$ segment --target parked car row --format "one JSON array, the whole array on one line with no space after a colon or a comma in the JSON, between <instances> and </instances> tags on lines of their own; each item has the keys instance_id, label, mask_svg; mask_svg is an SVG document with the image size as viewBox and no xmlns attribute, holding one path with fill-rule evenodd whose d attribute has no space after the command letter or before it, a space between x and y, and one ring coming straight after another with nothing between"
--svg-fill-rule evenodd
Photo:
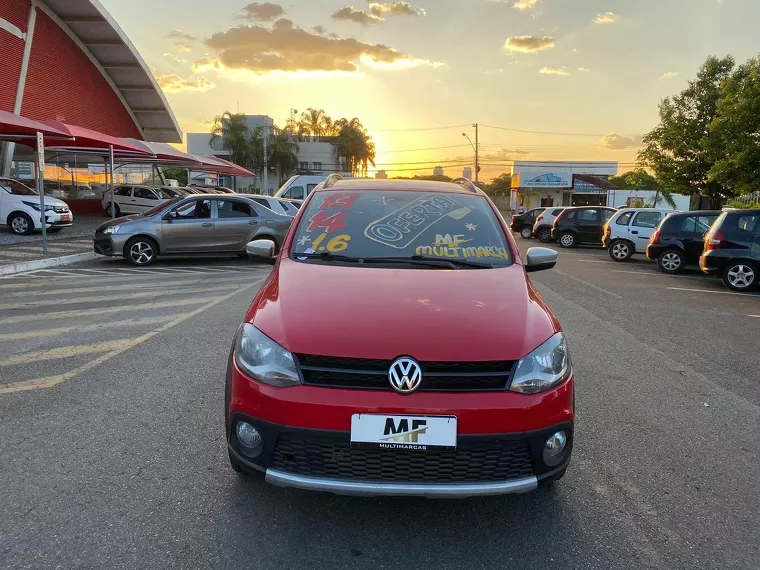
<instances>
[{"instance_id":1,"label":"parked car row","mask_svg":"<svg viewBox=\"0 0 760 570\"><path fill-rule=\"evenodd\" d=\"M113 199L114 216L118 217L124 214L130 214L141 213L174 198L195 195L213 194L218 195L239 195L231 190L223 187L211 187L189 186L185 187L169 186L156 187L141 185L121 185L114 188ZM288 200L265 196L252 195L251 198L257 200L259 204L271 210L276 213L293 217L299 209ZM103 193L102 204L104 210L110 217L112 201L110 190Z\"/></svg>"}]
</instances>

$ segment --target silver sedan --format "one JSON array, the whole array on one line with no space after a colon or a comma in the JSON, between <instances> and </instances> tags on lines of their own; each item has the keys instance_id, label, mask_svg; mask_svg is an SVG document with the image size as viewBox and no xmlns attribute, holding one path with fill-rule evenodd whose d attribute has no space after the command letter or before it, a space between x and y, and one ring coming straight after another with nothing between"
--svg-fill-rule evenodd
<instances>
[{"instance_id":1,"label":"silver sedan","mask_svg":"<svg viewBox=\"0 0 760 570\"><path fill-rule=\"evenodd\" d=\"M274 244L274 254L278 251L293 220L291 216L278 214L241 195L208 194L178 197L139 214L118 218L103 224L96 231L94 241L94 252L109 256L122 256L135 266L149 266L160 255L206 254L212 256L220 254L233 254L246 255L247 243L257 240L271 240Z\"/></svg>"}]
</instances>

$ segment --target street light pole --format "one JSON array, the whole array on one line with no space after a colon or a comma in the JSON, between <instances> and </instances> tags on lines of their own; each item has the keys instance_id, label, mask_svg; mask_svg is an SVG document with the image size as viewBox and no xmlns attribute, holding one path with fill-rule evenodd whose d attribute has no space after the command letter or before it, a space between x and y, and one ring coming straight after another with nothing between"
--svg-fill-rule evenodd
<instances>
[{"instance_id":1,"label":"street light pole","mask_svg":"<svg viewBox=\"0 0 760 570\"><path fill-rule=\"evenodd\" d=\"M263 157L264 167L263 171L264 185L264 194L268 196L268 135L265 131L263 134L264 159Z\"/></svg>"},{"instance_id":2,"label":"street light pole","mask_svg":"<svg viewBox=\"0 0 760 570\"><path fill-rule=\"evenodd\" d=\"M475 133L475 182L478 182L478 176L480 168L479 165L479 145L478 138L479 134L478 127L478 123L474 123Z\"/></svg>"}]
</instances>

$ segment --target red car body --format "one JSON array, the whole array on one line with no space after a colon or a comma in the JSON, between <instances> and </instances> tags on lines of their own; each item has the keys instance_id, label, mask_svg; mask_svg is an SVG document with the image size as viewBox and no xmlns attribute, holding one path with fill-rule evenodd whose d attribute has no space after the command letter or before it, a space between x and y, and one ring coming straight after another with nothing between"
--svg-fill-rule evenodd
<instances>
[{"instance_id":1,"label":"red car body","mask_svg":"<svg viewBox=\"0 0 760 570\"><path fill-rule=\"evenodd\" d=\"M226 419L230 458L235 469L264 471L269 481L280 485L347 493L460 496L527 491L562 476L570 460L574 417L573 371L559 385L532 395L502 388L482 391L417 391L407 395L388 389L303 385L277 387L256 380L235 362L233 345L227 374ZM289 257L296 229L314 196L330 188L317 189L300 210L273 270L248 309L245 320L301 360L312 354L328 363L343 359L374 363L389 362L403 354L445 369L447 364L517 362L561 330L559 322L533 286L508 228L492 203L488 203L501 224L513 263L494 269L447 271L305 263ZM429 477L410 475L411 481L375 479L401 461L410 474L437 460L435 452L352 449L348 437L355 414L374 414L398 416L453 416L457 418L457 451L440 452L440 461L452 461L452 468L438 480L434 471ZM497 481L461 471L475 464L475 452L502 462L511 453L525 464L519 476ZM245 457L236 441L234 423L243 420L253 425L263 436L263 452L255 459ZM546 438L563 429L567 439L564 461L550 467L540 462ZM436 192L471 192L471 188L448 184L436 186Z\"/></svg>"}]
</instances>

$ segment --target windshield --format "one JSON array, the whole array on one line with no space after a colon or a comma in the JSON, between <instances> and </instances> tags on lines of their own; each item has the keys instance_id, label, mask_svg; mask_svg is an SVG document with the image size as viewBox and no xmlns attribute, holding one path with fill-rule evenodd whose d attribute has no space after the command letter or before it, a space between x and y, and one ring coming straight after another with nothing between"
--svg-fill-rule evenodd
<instances>
[{"instance_id":1,"label":"windshield","mask_svg":"<svg viewBox=\"0 0 760 570\"><path fill-rule=\"evenodd\" d=\"M0 181L0 185L7 193L15 195L20 195L35 196L39 194L36 191L17 181L13 180L4 179Z\"/></svg>"},{"instance_id":2,"label":"windshield","mask_svg":"<svg viewBox=\"0 0 760 570\"><path fill-rule=\"evenodd\" d=\"M473 262L490 267L509 266L511 260L504 233L492 209L484 197L471 194L404 191L365 191L359 192L329 191L317 193L311 201L299 224L294 241L292 257L314 254L321 257L305 257L311 262L327 262L326 254L339 254L344 260L348 258L364 260L392 258L401 261L420 256L426 259Z\"/></svg>"}]
</instances>

